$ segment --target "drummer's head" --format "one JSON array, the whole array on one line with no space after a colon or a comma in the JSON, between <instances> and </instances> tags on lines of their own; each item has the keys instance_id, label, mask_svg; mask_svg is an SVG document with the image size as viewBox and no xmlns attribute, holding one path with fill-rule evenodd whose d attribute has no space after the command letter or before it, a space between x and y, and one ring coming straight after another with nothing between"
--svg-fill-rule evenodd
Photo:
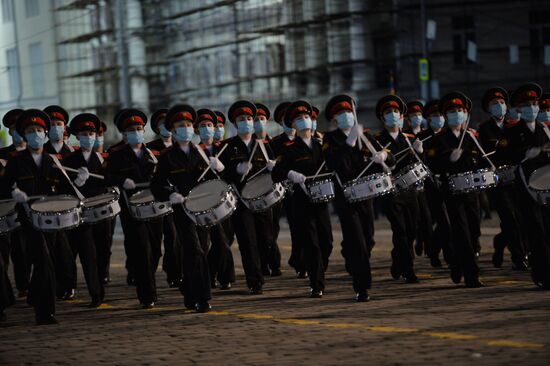
<instances>
[{"instance_id":1,"label":"drummer's head","mask_svg":"<svg viewBox=\"0 0 550 366\"><path fill-rule=\"evenodd\" d=\"M265 137L267 133L267 123L270 117L270 113L269 108L265 105L260 103L256 103L257 111L256 115L254 119L254 129L256 136L261 137Z\"/></svg>"},{"instance_id":2,"label":"drummer's head","mask_svg":"<svg viewBox=\"0 0 550 366\"><path fill-rule=\"evenodd\" d=\"M424 106L422 102L418 100L414 100L407 104L407 119L409 123L412 128L417 128L422 125L423 117L423 110Z\"/></svg>"},{"instance_id":3,"label":"drummer's head","mask_svg":"<svg viewBox=\"0 0 550 366\"><path fill-rule=\"evenodd\" d=\"M332 97L327 104L325 108L325 115L326 119L343 131L346 132L351 130L355 123L355 119L353 109L354 102L351 96L344 94Z\"/></svg>"},{"instance_id":4,"label":"drummer's head","mask_svg":"<svg viewBox=\"0 0 550 366\"><path fill-rule=\"evenodd\" d=\"M539 101L539 113L537 119L540 122L546 123L546 124L550 123L550 93L544 93L541 97Z\"/></svg>"},{"instance_id":5,"label":"drummer's head","mask_svg":"<svg viewBox=\"0 0 550 366\"><path fill-rule=\"evenodd\" d=\"M145 126L147 122L147 117L141 110L130 108L129 109L125 109L118 114L116 120L116 124L118 129L122 134L125 141L133 148L140 148L144 141Z\"/></svg>"},{"instance_id":6,"label":"drummer's head","mask_svg":"<svg viewBox=\"0 0 550 366\"><path fill-rule=\"evenodd\" d=\"M439 109L443 114L446 120L449 127L454 130L460 129L466 121L469 108L471 105L471 103L467 97L462 93L457 91L446 94L440 101L439 105Z\"/></svg>"},{"instance_id":7,"label":"drummer's head","mask_svg":"<svg viewBox=\"0 0 550 366\"><path fill-rule=\"evenodd\" d=\"M215 132L215 126L218 122L218 117L215 112L208 109L201 109L197 111L197 125L200 138L202 143L207 145L211 145L213 141Z\"/></svg>"},{"instance_id":8,"label":"drummer's head","mask_svg":"<svg viewBox=\"0 0 550 366\"><path fill-rule=\"evenodd\" d=\"M432 130L437 131L444 127L445 119L443 115L439 109L439 100L435 99L437 100L432 100L427 103L423 111L423 115L427 120Z\"/></svg>"},{"instance_id":9,"label":"drummer's head","mask_svg":"<svg viewBox=\"0 0 550 366\"><path fill-rule=\"evenodd\" d=\"M406 106L403 100L399 96L395 95L386 95L380 99L377 103L375 111L378 118L383 122L384 126L388 131L392 132L396 132L400 130L403 126L404 120L404 115L406 112Z\"/></svg>"},{"instance_id":10,"label":"drummer's head","mask_svg":"<svg viewBox=\"0 0 550 366\"><path fill-rule=\"evenodd\" d=\"M288 136L289 139L293 139L296 134L296 130L291 127L287 126L284 122L284 118L286 113L286 111L291 104L291 102L286 101L278 104L274 111L273 115L274 121L282 126L283 128L284 133Z\"/></svg>"},{"instance_id":11,"label":"drummer's head","mask_svg":"<svg viewBox=\"0 0 550 366\"><path fill-rule=\"evenodd\" d=\"M101 122L99 118L94 114L88 113L81 113L73 118L70 123L69 128L71 132L75 135L80 144L81 149L87 152L91 151L94 147L97 136L97 132L101 130Z\"/></svg>"},{"instance_id":12,"label":"drummer's head","mask_svg":"<svg viewBox=\"0 0 550 366\"><path fill-rule=\"evenodd\" d=\"M17 131L15 127L17 119L22 112L23 114L23 109L12 109L5 114L2 119L2 122L5 127L8 128L9 133L12 137L13 141L15 145L20 145L24 143L24 139Z\"/></svg>"},{"instance_id":13,"label":"drummer's head","mask_svg":"<svg viewBox=\"0 0 550 366\"><path fill-rule=\"evenodd\" d=\"M194 138L194 123L197 118L197 114L194 108L186 104L178 104L168 110L164 123L167 130L172 132L172 137L180 144L187 144Z\"/></svg>"},{"instance_id":14,"label":"drummer's head","mask_svg":"<svg viewBox=\"0 0 550 366\"><path fill-rule=\"evenodd\" d=\"M294 129L297 131L297 135L303 138L307 138L311 137L312 131L312 122L311 118L312 110L312 106L306 101L301 100L293 103L287 108L285 115L284 122L286 126Z\"/></svg>"},{"instance_id":15,"label":"drummer's head","mask_svg":"<svg viewBox=\"0 0 550 366\"><path fill-rule=\"evenodd\" d=\"M29 148L34 151L41 151L46 138L47 128L50 122L47 114L40 110L36 109L29 109L20 114L17 119L15 127L17 131L27 142Z\"/></svg>"},{"instance_id":16,"label":"drummer's head","mask_svg":"<svg viewBox=\"0 0 550 366\"><path fill-rule=\"evenodd\" d=\"M215 130L214 139L218 141L223 139L225 134L225 126L226 118L224 114L220 111L214 111L217 117L217 122L215 126Z\"/></svg>"},{"instance_id":17,"label":"drummer's head","mask_svg":"<svg viewBox=\"0 0 550 366\"><path fill-rule=\"evenodd\" d=\"M249 139L254 131L254 119L257 113L257 109L255 104L249 101L245 100L239 100L231 105L228 111L228 117L230 121L236 126L238 135L242 138Z\"/></svg>"},{"instance_id":18,"label":"drummer's head","mask_svg":"<svg viewBox=\"0 0 550 366\"><path fill-rule=\"evenodd\" d=\"M532 83L526 83L517 89L513 91L511 97L510 96L511 104L519 111L521 115L521 119L527 122L531 122L535 121L539 112L539 99L542 94L542 88L538 84Z\"/></svg>"},{"instance_id":19,"label":"drummer's head","mask_svg":"<svg viewBox=\"0 0 550 366\"><path fill-rule=\"evenodd\" d=\"M50 119L49 132L49 139L55 142L59 142L63 141L65 134L65 127L68 121L69 117L68 112L60 106L56 105L52 105L45 108L44 111L48 115Z\"/></svg>"}]
</instances>

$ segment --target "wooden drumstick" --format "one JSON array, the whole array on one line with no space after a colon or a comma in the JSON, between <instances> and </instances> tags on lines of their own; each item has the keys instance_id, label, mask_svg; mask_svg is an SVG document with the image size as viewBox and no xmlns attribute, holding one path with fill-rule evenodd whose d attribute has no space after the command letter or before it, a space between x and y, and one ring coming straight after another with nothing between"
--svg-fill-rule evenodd
<instances>
[{"instance_id":1,"label":"wooden drumstick","mask_svg":"<svg viewBox=\"0 0 550 366\"><path fill-rule=\"evenodd\" d=\"M205 176L208 171L212 169L210 166L210 164L208 164L208 166L203 172L199 178L197 179L197 183L198 182ZM228 145L229 144L225 144L219 152L214 156L217 158L219 158L227 147Z\"/></svg>"},{"instance_id":2,"label":"wooden drumstick","mask_svg":"<svg viewBox=\"0 0 550 366\"><path fill-rule=\"evenodd\" d=\"M251 153L250 157L248 161L248 164L250 164L254 156L256 150L258 146L258 140L255 140L255 144ZM240 182L243 182L248 173L248 170L242 177Z\"/></svg>"},{"instance_id":3,"label":"wooden drumstick","mask_svg":"<svg viewBox=\"0 0 550 366\"><path fill-rule=\"evenodd\" d=\"M93 173L89 173L89 176L95 178L104 180L106 178L102 175L95 174ZM69 167L63 166L63 170L64 169L67 171L77 173L79 172L78 169L71 168ZM54 165L55 168L60 169L57 165Z\"/></svg>"},{"instance_id":4,"label":"wooden drumstick","mask_svg":"<svg viewBox=\"0 0 550 366\"><path fill-rule=\"evenodd\" d=\"M45 197L45 195L37 195L33 196L28 196L28 201L38 199ZM12 197L11 199L4 199L0 200L0 203L6 203L10 202L15 201Z\"/></svg>"}]
</instances>

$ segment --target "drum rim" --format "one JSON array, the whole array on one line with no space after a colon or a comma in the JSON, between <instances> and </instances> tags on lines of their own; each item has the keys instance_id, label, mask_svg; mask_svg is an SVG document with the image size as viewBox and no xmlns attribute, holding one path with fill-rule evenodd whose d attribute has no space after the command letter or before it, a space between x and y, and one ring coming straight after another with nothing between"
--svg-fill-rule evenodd
<instances>
[{"instance_id":1,"label":"drum rim","mask_svg":"<svg viewBox=\"0 0 550 366\"><path fill-rule=\"evenodd\" d=\"M191 213L189 214L197 215L205 213L210 212L217 207L222 203L226 201L228 193L234 194L236 200L236 196L234 192L233 187L222 179L211 179L204 182L198 184L190 190L187 196L188 197L194 192L197 187L201 186L210 182L216 182L221 183L227 186L227 191L223 194L221 198L221 202L216 205L205 210L196 211L188 210L186 202L184 202L183 207L185 211Z\"/></svg>"},{"instance_id":2,"label":"drum rim","mask_svg":"<svg viewBox=\"0 0 550 366\"><path fill-rule=\"evenodd\" d=\"M284 188L280 182L276 182L278 183L273 183L270 190L267 192L258 196L250 198L246 198L241 194L242 200L248 202L252 202L263 199L263 198L271 195L275 193L278 190L274 187L280 186L283 187L283 189L286 193L286 189L284 189Z\"/></svg>"},{"instance_id":3,"label":"drum rim","mask_svg":"<svg viewBox=\"0 0 550 366\"><path fill-rule=\"evenodd\" d=\"M546 189L538 189L531 186L531 179L533 176L535 174L542 169L549 170L550 170L550 165L544 165L534 170L531 174L527 183L528 188L538 194L541 193L545 193L550 192L550 188Z\"/></svg>"},{"instance_id":4,"label":"drum rim","mask_svg":"<svg viewBox=\"0 0 550 366\"><path fill-rule=\"evenodd\" d=\"M56 216L71 213L76 210L78 212L80 212L82 208L82 201L77 198L77 197L69 195L53 195L51 196L46 196L39 199L31 204L29 208L32 214L33 213L34 213L45 216ZM36 203L42 202L48 198L52 198L50 197L67 197L75 200L78 202L77 206L69 209L57 211L38 211L34 210L32 206Z\"/></svg>"},{"instance_id":5,"label":"drum rim","mask_svg":"<svg viewBox=\"0 0 550 366\"><path fill-rule=\"evenodd\" d=\"M102 195L110 193L116 195L108 201L96 204L92 206L86 206L86 200L90 198L96 197L100 195L89 197L82 201L82 210L85 211L91 210L98 207L110 205L115 202L118 202L120 198L118 194L115 192L107 192L100 194Z\"/></svg>"},{"instance_id":6,"label":"drum rim","mask_svg":"<svg viewBox=\"0 0 550 366\"><path fill-rule=\"evenodd\" d=\"M224 203L228 201L228 198L227 198L230 194L234 196L235 202L237 201L237 196L234 192L230 185L229 184L230 189L223 195L222 200L221 202L214 206L205 210L197 211L195 211L189 210L185 204L183 205L184 211L194 216L196 216L206 214L211 212L220 206ZM235 203L235 207L236 209L236 205Z\"/></svg>"}]
</instances>

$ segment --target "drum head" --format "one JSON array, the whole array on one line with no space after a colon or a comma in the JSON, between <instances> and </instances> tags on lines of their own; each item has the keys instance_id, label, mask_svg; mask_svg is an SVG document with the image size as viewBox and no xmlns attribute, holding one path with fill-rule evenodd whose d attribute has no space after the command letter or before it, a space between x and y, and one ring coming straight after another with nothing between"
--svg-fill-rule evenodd
<instances>
[{"instance_id":1,"label":"drum head","mask_svg":"<svg viewBox=\"0 0 550 366\"><path fill-rule=\"evenodd\" d=\"M186 207L189 211L196 212L204 211L214 207L221 202L221 201L228 189L228 184L220 180L211 180L198 185L192 189L189 194L185 203Z\"/></svg>"},{"instance_id":2,"label":"drum head","mask_svg":"<svg viewBox=\"0 0 550 366\"><path fill-rule=\"evenodd\" d=\"M64 211L76 208L80 202L76 197L60 195L61 196L51 196L43 198L31 204L32 210L39 212L55 212Z\"/></svg>"},{"instance_id":3,"label":"drum head","mask_svg":"<svg viewBox=\"0 0 550 366\"><path fill-rule=\"evenodd\" d=\"M6 216L7 215L15 209L16 203L14 200L13 202L9 202L1 203L0 206L0 217Z\"/></svg>"},{"instance_id":4,"label":"drum head","mask_svg":"<svg viewBox=\"0 0 550 366\"><path fill-rule=\"evenodd\" d=\"M242 191L241 196L245 199L250 199L258 197L263 195L271 191L273 187L273 182L270 174L262 174L247 182Z\"/></svg>"},{"instance_id":5,"label":"drum head","mask_svg":"<svg viewBox=\"0 0 550 366\"><path fill-rule=\"evenodd\" d=\"M529 179L529 186L536 190L550 190L550 165L546 165L534 171L531 175Z\"/></svg>"},{"instance_id":6,"label":"drum head","mask_svg":"<svg viewBox=\"0 0 550 366\"><path fill-rule=\"evenodd\" d=\"M154 197L150 189L145 189L134 194L129 198L129 202L135 204L141 204L148 203L154 201Z\"/></svg>"},{"instance_id":7,"label":"drum head","mask_svg":"<svg viewBox=\"0 0 550 366\"><path fill-rule=\"evenodd\" d=\"M87 198L83 201L83 205L86 207L91 207L102 204L107 203L115 199L116 199L117 195L114 193L105 193L103 194Z\"/></svg>"}]
</instances>

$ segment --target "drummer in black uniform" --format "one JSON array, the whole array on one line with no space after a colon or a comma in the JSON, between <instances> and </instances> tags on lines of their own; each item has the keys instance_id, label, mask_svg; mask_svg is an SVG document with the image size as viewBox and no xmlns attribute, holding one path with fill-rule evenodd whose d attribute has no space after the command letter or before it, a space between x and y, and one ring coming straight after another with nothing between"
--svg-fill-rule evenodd
<instances>
[{"instance_id":1,"label":"drummer in black uniform","mask_svg":"<svg viewBox=\"0 0 550 366\"><path fill-rule=\"evenodd\" d=\"M217 288L216 279L220 284L221 290L227 290L231 288L231 284L235 282L235 276L234 261L230 246L231 242L227 235L226 225L232 220L226 220L208 228L198 228L199 238L202 242L210 240L211 244L210 249L207 256L209 265L211 286L213 288ZM220 127L219 123L223 124L220 116L216 113L208 109L201 109L197 111L196 126L199 132L200 142L199 147L202 148L207 157L212 158L218 155L223 145L220 141L214 141L216 133ZM203 180L213 179L218 178L209 172L204 176ZM207 244L201 243L203 247L207 247Z\"/></svg>"},{"instance_id":2,"label":"drummer in black uniform","mask_svg":"<svg viewBox=\"0 0 550 366\"><path fill-rule=\"evenodd\" d=\"M56 233L46 233L36 230L27 216L23 206L29 204L29 197L37 195L51 195L58 190L61 178L60 173L54 166L53 159L43 148L49 123L49 118L47 114L37 109L28 109L18 117L16 124L16 131L27 141L27 149L18 152L9 159L6 168L4 178L7 187L14 187L10 194L14 200L20 204L19 217L27 240L29 252L32 259L33 268L27 301L30 305L34 307L37 324L57 324L55 317L56 281L54 248L56 241Z\"/></svg>"},{"instance_id":3,"label":"drummer in black uniform","mask_svg":"<svg viewBox=\"0 0 550 366\"><path fill-rule=\"evenodd\" d=\"M47 153L56 155L59 160L63 159L68 154L73 151L72 147L65 143L64 138L66 130L66 126L69 121L69 116L67 111L61 107L56 105L52 105L45 108L44 111L50 118L50 123L48 135L49 141L43 146Z\"/></svg>"},{"instance_id":4,"label":"drummer in black uniform","mask_svg":"<svg viewBox=\"0 0 550 366\"><path fill-rule=\"evenodd\" d=\"M84 113L73 117L70 123L70 131L78 140L80 145L79 149L65 156L63 160L64 166L78 170L78 174L68 173L72 177L74 185L84 197L88 198L105 193L106 189L104 181L90 176L90 174L103 174L102 167L104 160L100 154L93 151L97 132L100 128L101 122L95 114ZM100 242L96 243L96 238L105 239L105 234L110 230L110 226L105 226L105 220L92 224L81 224L76 228L66 232L72 247L77 249L91 300L89 307L99 307L104 299L103 281L100 275L98 263L105 263L108 259L100 257L105 255L106 250L100 250L101 246L106 244ZM62 189L63 193L74 195L74 189L69 185L64 183Z\"/></svg>"},{"instance_id":5,"label":"drummer in black uniform","mask_svg":"<svg viewBox=\"0 0 550 366\"><path fill-rule=\"evenodd\" d=\"M283 121L287 127L295 129L297 133L296 139L287 143L272 173L274 182L282 182L288 180L295 184L294 193L294 206L296 223L300 230L300 240L304 247L304 254L310 285L310 298L321 298L325 289L325 272L328 266L329 257L332 250L332 235L330 219L327 203L312 203L309 198L309 193L305 193L305 183L308 176L314 176L324 162L324 158L321 144L312 138L311 125L312 106L306 101L296 101L288 107ZM319 173L326 173L326 168Z\"/></svg>"},{"instance_id":6,"label":"drummer in black uniform","mask_svg":"<svg viewBox=\"0 0 550 366\"><path fill-rule=\"evenodd\" d=\"M522 231L513 181L503 181L507 177L502 175L498 186L488 190L487 194L492 207L496 209L500 219L501 232L496 235L493 240L494 252L492 258L493 265L498 268L502 266L504 250L507 246L511 254L514 269L521 270L527 269L526 256L522 235ZM505 124L505 118L507 110L508 92L504 89L497 86L486 91L482 100L482 109L492 116L478 127L479 140L486 153L493 153L504 134ZM492 160L497 168L508 165L502 154L498 153L491 156Z\"/></svg>"},{"instance_id":7,"label":"drummer in black uniform","mask_svg":"<svg viewBox=\"0 0 550 366\"><path fill-rule=\"evenodd\" d=\"M518 195L518 199L521 222L525 229L527 244L530 251L529 258L532 279L536 285L546 290L550 289L550 206L536 200L536 195L530 186L533 173L538 169L546 169L550 163L550 132L545 124L535 121L540 110L539 100L542 94L542 88L534 83L527 83L512 92L510 99L511 106L520 112L521 118L519 122L506 128L503 137L500 141L498 150L510 164L519 164L519 168L516 173L516 191ZM544 105L550 104L545 100Z\"/></svg>"},{"instance_id":8,"label":"drummer in black uniform","mask_svg":"<svg viewBox=\"0 0 550 366\"><path fill-rule=\"evenodd\" d=\"M24 233L20 227L11 232L0 237L0 244L5 250L6 260L11 255L13 266L15 285L18 291L18 297L26 297L28 289L31 272L31 264ZM15 127L17 118L24 111L21 109L12 109L3 116L2 123L8 129L12 139L12 144L6 147L0 148L0 170L4 168L8 160L19 151L24 151L27 147L24 138L20 136ZM4 187L4 193L0 197L5 198L10 198L11 187ZM6 273L9 267L6 265Z\"/></svg>"},{"instance_id":9,"label":"drummer in black uniform","mask_svg":"<svg viewBox=\"0 0 550 366\"><path fill-rule=\"evenodd\" d=\"M157 242L164 241L163 269L167 276L168 285L173 288L178 288L181 284L182 279L181 250L181 246L178 240L173 217L173 214L168 214L159 219L162 223L162 232L156 232L156 234L164 234L159 238L154 239ZM164 123L168 109L159 109L152 114L151 119L151 129L157 134L161 137L148 143L145 145L154 152L162 153L173 145L172 133L166 127Z\"/></svg>"},{"instance_id":10,"label":"drummer in black uniform","mask_svg":"<svg viewBox=\"0 0 550 366\"><path fill-rule=\"evenodd\" d=\"M480 229L480 209L477 191L466 191L452 192L449 186L449 176L475 170L488 166L474 140L475 136L473 130L467 129L467 112L469 105L467 97L460 92L453 92L446 95L440 100L439 109L446 119L448 128L435 137L434 146L435 163L433 168L435 173L442 174L443 188L447 210L451 226L451 237L454 257L450 265L452 282L459 284L463 276L466 287L474 288L484 286L479 279L479 269L476 256L476 246Z\"/></svg>"},{"instance_id":11,"label":"drummer in black uniform","mask_svg":"<svg viewBox=\"0 0 550 366\"><path fill-rule=\"evenodd\" d=\"M364 132L362 127L355 119L353 112L355 102L349 95L339 95L332 98L327 104L325 110L326 119L337 126L335 130L328 132L324 135L323 149L328 168L336 173L342 183L355 180L368 165L372 166L363 173L362 177L383 172L380 163L384 162L388 165L392 165L393 159L368 132ZM372 280L370 266L370 256L374 241L374 233L372 199L352 203L348 202L344 196L342 187L338 186L334 203L341 224L343 237L342 246L342 254L345 260L347 272L353 276L353 287L356 293L356 300L360 302L369 301L368 291L371 287ZM358 143L358 139L362 139L361 134L367 139L377 151L374 156L363 142Z\"/></svg>"},{"instance_id":12,"label":"drummer in black uniform","mask_svg":"<svg viewBox=\"0 0 550 366\"><path fill-rule=\"evenodd\" d=\"M109 157L105 160L106 184L119 187L122 193L121 202L121 217L125 238L124 244L127 257L127 267L135 279L138 299L144 309L151 309L157 299L155 276L156 265L160 257L158 252L160 248L155 248L154 238L149 231L157 229L148 221L135 220L130 214L128 207L128 199L140 189L135 185L149 182L155 168L157 160L153 153L144 145L144 128L148 120L144 113L136 109L127 109L118 115L116 122L117 128L124 136L126 143L110 149Z\"/></svg>"},{"instance_id":13,"label":"drummer in black uniform","mask_svg":"<svg viewBox=\"0 0 550 366\"><path fill-rule=\"evenodd\" d=\"M418 283L414 268L413 245L417 232L418 205L416 192L412 187L406 190L383 196L381 199L386 216L390 222L393 235L393 240L391 274L394 279L404 277L407 283ZM389 95L380 99L376 106L376 115L384 124L385 129L381 133L377 134L376 138L382 146L386 146L396 158L396 163L391 168L395 174L411 164L417 162L412 148L420 150L423 144L412 135L401 132L406 111L406 106L402 99L395 95Z\"/></svg>"},{"instance_id":14,"label":"drummer in black uniform","mask_svg":"<svg viewBox=\"0 0 550 366\"><path fill-rule=\"evenodd\" d=\"M163 153L151 182L151 189L156 199L160 201L170 201L174 212L175 224L183 250L183 284L180 288L184 296L184 305L190 309L194 308L198 312L206 312L210 310L209 301L211 297L210 288L210 276L207 257L208 248L201 246L197 232L197 227L184 211L183 205L186 197L195 185L203 169L209 167L217 172L222 172L225 166L215 157L211 157L207 166L193 142L194 133L194 122L197 117L195 110L189 105L176 105L167 112L165 123L166 128L171 131L175 141L174 145Z\"/></svg>"}]
</instances>

